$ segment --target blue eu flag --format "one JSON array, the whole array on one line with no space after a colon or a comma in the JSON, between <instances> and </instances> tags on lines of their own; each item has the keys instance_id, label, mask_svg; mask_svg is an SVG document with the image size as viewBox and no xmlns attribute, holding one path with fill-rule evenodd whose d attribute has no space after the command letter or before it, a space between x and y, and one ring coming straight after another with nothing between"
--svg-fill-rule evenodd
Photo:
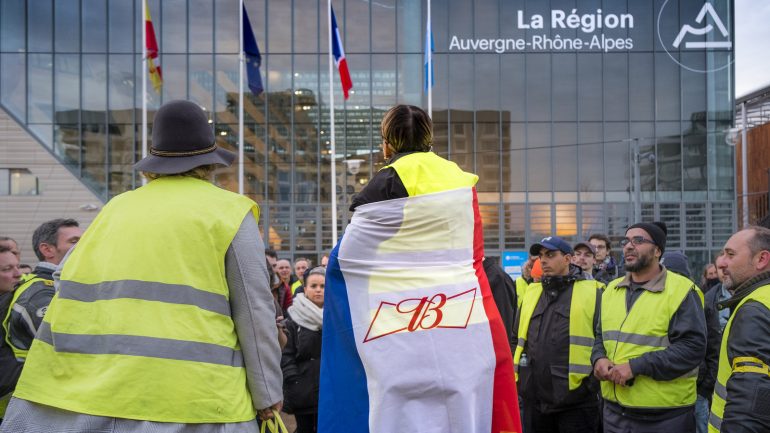
<instances>
[{"instance_id":1,"label":"blue eu flag","mask_svg":"<svg viewBox=\"0 0 770 433\"><path fill-rule=\"evenodd\" d=\"M245 6L243 6L243 47L245 55L245 65L248 81L248 86L252 93L256 96L263 92L263 86L259 68L261 64L261 57Z\"/></svg>"}]
</instances>

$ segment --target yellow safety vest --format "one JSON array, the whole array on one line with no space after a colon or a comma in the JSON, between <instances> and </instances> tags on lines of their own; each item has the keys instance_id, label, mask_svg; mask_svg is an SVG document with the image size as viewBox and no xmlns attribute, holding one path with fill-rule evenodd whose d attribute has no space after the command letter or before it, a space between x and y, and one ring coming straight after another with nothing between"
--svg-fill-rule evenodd
<instances>
[{"instance_id":1,"label":"yellow safety vest","mask_svg":"<svg viewBox=\"0 0 770 433\"><path fill-rule=\"evenodd\" d=\"M24 362L28 353L28 348L22 348L17 346L11 337L10 326L11 313L17 301L24 292L36 282L42 282L47 285L53 286L53 281L37 277L35 274L30 274L32 277L28 279L15 290L6 315L3 320L2 325L5 332L5 341L13 351L14 355L19 362Z\"/></svg>"},{"instance_id":2,"label":"yellow safety vest","mask_svg":"<svg viewBox=\"0 0 770 433\"><path fill-rule=\"evenodd\" d=\"M770 284L756 289L741 301L732 313L724 331L721 346L718 372L712 402L708 428L710 433L720 433L726 402L728 398L726 385L731 375L736 372L745 373L756 373L770 376L770 366L763 360L753 357L734 357L731 361L728 357L727 350L731 326L738 310L748 301L754 301L762 303L766 308L770 309ZM768 330L757 330L765 332Z\"/></svg>"},{"instance_id":3,"label":"yellow safety vest","mask_svg":"<svg viewBox=\"0 0 770 433\"><path fill-rule=\"evenodd\" d=\"M291 292L293 296L295 294L297 289L303 285L301 281L300 280L296 280L291 286Z\"/></svg>"},{"instance_id":4,"label":"yellow safety vest","mask_svg":"<svg viewBox=\"0 0 770 433\"><path fill-rule=\"evenodd\" d=\"M522 277L518 277L515 282L516 286L517 302L517 308L520 309L524 299L525 294L526 294L529 283Z\"/></svg>"},{"instance_id":5,"label":"yellow safety vest","mask_svg":"<svg viewBox=\"0 0 770 433\"><path fill-rule=\"evenodd\" d=\"M391 164L382 168L392 167L398 175L410 197L473 186L478 182L478 176L462 171L458 165L439 156L432 152L415 152L401 157Z\"/></svg>"},{"instance_id":6,"label":"yellow safety vest","mask_svg":"<svg viewBox=\"0 0 770 433\"><path fill-rule=\"evenodd\" d=\"M206 181L174 175L157 179L138 189L114 197L98 215L71 254L62 271L59 290L50 305L30 352L14 395L19 398L78 413L159 422L190 423L224 423L250 421L256 417L246 380L246 373L231 313L225 270L225 255L244 218L250 214L258 220L258 207L252 200L219 188Z\"/></svg>"},{"instance_id":7,"label":"yellow safety vest","mask_svg":"<svg viewBox=\"0 0 770 433\"><path fill-rule=\"evenodd\" d=\"M570 306L569 331L570 335L568 376L570 391L579 388L583 380L592 373L591 354L595 338L593 325L594 321L597 291L598 286L595 280L581 280L574 283ZM541 297L543 290L542 284L538 282L529 285L526 292L519 315L518 340L514 355L514 370L518 382L518 374L519 362L524 351L530 322L534 311Z\"/></svg>"},{"instance_id":8,"label":"yellow safety vest","mask_svg":"<svg viewBox=\"0 0 770 433\"><path fill-rule=\"evenodd\" d=\"M602 294L601 311L601 320L603 343L608 359L615 364L622 364L650 352L663 350L669 347L668 330L671 319L690 291L696 289L692 281L675 273L666 271L664 290L660 292L652 292L645 290L634 303L630 312L626 308L626 288L617 286L623 279L613 280ZM658 381L646 376L635 376L633 386L619 386L609 381L601 381L602 394L605 399L626 407L641 408L672 408L693 405L696 399L697 368L683 376L669 381Z\"/></svg>"}]
</instances>

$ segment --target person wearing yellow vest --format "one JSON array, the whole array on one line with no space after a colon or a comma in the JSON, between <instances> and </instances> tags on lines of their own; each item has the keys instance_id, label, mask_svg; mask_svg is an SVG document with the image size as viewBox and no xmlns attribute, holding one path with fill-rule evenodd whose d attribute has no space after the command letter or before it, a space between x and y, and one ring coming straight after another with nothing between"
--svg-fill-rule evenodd
<instances>
[{"instance_id":1,"label":"person wearing yellow vest","mask_svg":"<svg viewBox=\"0 0 770 433\"><path fill-rule=\"evenodd\" d=\"M6 333L6 342L10 345L19 361L23 362L41 324L45 313L54 295L53 273L71 248L78 242L83 232L76 220L72 219L55 219L43 223L34 232L32 238L33 250L40 261L26 281L22 282L15 292L9 311L3 318L2 325Z\"/></svg>"},{"instance_id":2,"label":"person wearing yellow vest","mask_svg":"<svg viewBox=\"0 0 770 433\"><path fill-rule=\"evenodd\" d=\"M114 197L105 206L61 264L54 297L32 345L0 432L19 433L46 431L90 432L95 431L168 432L214 432L257 431L256 417L271 418L273 409L281 410L282 386L276 316L257 224L259 208L250 198L218 188L208 180L217 165L230 166L236 155L218 147L206 114L199 105L188 101L171 101L160 107L155 116L150 155L133 166L149 180L146 185Z\"/></svg>"},{"instance_id":3,"label":"person wearing yellow vest","mask_svg":"<svg viewBox=\"0 0 770 433\"><path fill-rule=\"evenodd\" d=\"M718 302L718 309L729 309L731 314L723 333L715 388L713 394L708 428L710 433L770 432L770 230L764 227L752 226L735 233L726 243L715 264L723 273L722 285L727 289L734 292L732 298Z\"/></svg>"},{"instance_id":4,"label":"person wearing yellow vest","mask_svg":"<svg viewBox=\"0 0 770 433\"><path fill-rule=\"evenodd\" d=\"M4 317L10 306L14 291L22 276L19 266L19 259L12 247L0 243L0 317ZM6 408L21 371L22 364L18 362L11 348L5 341L5 331L0 326L0 423L2 423Z\"/></svg>"},{"instance_id":5,"label":"person wearing yellow vest","mask_svg":"<svg viewBox=\"0 0 770 433\"><path fill-rule=\"evenodd\" d=\"M571 262L575 250L566 242L557 236L549 236L531 246L530 251L531 256L539 256L543 272L542 281L529 285L518 314L515 329L518 339L514 357L514 367L517 373L519 394L523 404L523 428L526 433L551 432L563 433L596 432L599 422L597 392L598 384L591 374L590 354L593 346L600 290L598 282L586 279L582 270Z\"/></svg>"},{"instance_id":6,"label":"person wearing yellow vest","mask_svg":"<svg viewBox=\"0 0 770 433\"><path fill-rule=\"evenodd\" d=\"M663 222L633 224L627 231L622 242L627 276L612 281L603 292L600 319L596 332L596 341L592 355L595 376L600 380L604 403L603 416L605 433L620 433L648 431L675 432L695 432L694 406L696 399L696 382L699 364L705 358L706 340L706 328L702 297L696 285L687 278L668 270L658 262L665 249L667 230Z\"/></svg>"}]
</instances>

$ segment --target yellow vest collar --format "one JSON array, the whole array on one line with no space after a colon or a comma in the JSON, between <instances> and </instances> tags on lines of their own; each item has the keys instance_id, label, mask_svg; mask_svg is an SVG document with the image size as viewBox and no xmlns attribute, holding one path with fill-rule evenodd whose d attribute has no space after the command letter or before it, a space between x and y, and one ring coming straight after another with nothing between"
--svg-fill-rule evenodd
<instances>
[{"instance_id":1,"label":"yellow vest collar","mask_svg":"<svg viewBox=\"0 0 770 433\"><path fill-rule=\"evenodd\" d=\"M651 292L661 292L664 290L666 281L667 274L668 272L664 265L659 265L662 271L654 278L643 285L642 288ZM632 283L630 277L630 273L627 273L621 282L616 286L619 288L629 288Z\"/></svg>"}]
</instances>

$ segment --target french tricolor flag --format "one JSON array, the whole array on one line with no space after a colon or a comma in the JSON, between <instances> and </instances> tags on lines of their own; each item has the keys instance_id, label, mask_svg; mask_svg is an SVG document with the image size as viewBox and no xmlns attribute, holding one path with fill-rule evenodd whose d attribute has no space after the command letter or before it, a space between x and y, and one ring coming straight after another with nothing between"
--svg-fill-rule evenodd
<instances>
[{"instance_id":1,"label":"french tricolor flag","mask_svg":"<svg viewBox=\"0 0 770 433\"><path fill-rule=\"evenodd\" d=\"M483 231L475 188L466 188L366 204L357 207L344 235L332 252L327 270L324 308L318 422L318 433L389 433L398 432L451 433L521 433L521 428L510 346L483 267Z\"/></svg>"},{"instance_id":2,"label":"french tricolor flag","mask_svg":"<svg viewBox=\"0 0 770 433\"><path fill-rule=\"evenodd\" d=\"M339 72L340 77L345 100L349 99L349 91L353 86L350 74L348 68L339 30L333 8L331 8L331 16L332 26L331 30L332 46L332 53L334 57L335 64Z\"/></svg>"}]
</instances>

